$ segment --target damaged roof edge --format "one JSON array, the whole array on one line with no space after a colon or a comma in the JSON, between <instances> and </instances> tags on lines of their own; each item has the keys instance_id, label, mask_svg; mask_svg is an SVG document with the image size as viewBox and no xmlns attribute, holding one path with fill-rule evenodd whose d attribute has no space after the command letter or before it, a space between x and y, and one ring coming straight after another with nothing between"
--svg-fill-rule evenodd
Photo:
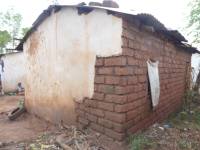
<instances>
[{"instance_id":1,"label":"damaged roof edge","mask_svg":"<svg viewBox=\"0 0 200 150\"><path fill-rule=\"evenodd\" d=\"M29 37L45 19L51 15L52 11L54 12L58 12L60 10L64 7L68 7L77 8L78 10L78 14L82 14L82 13L86 14L90 12L94 9L100 9L107 10L109 14L115 14L130 15L130 16L138 18L141 23L154 27L154 28L158 33L162 34L168 39L174 42L175 45L180 48L187 50L188 52L195 53L200 53L200 51L197 50L197 48L191 46L191 45L183 43L181 42L188 42L183 35L176 30L171 30L167 29L164 25L153 16L149 14L142 14L144 13L139 14L135 14L131 11L127 11L127 12L121 10L117 8L102 7L96 6L92 6L68 5L50 5L47 9L42 12L32 25L32 26L30 29L23 38L15 49L19 51L23 51L23 45Z\"/></svg>"}]
</instances>

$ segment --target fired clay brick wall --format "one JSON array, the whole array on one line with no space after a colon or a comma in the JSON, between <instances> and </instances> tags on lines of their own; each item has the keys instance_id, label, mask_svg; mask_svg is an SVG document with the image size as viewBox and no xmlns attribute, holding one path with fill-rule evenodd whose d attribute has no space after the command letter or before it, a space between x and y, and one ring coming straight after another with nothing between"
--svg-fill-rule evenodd
<instances>
[{"instance_id":1,"label":"fired clay brick wall","mask_svg":"<svg viewBox=\"0 0 200 150\"><path fill-rule=\"evenodd\" d=\"M134 23L124 19L123 22L123 32L122 37L123 43L122 48L123 50L122 55L104 58L97 58L95 69L95 91L92 99L86 99L81 103L76 103L77 120L79 127L84 128L90 127L92 129L118 140L123 140L126 135L147 127L156 122L164 119L172 112L176 110L180 107L181 101L184 95L186 84L186 71L187 66L190 66L191 54L176 48L173 44L162 37L157 35L154 33L149 33L138 28ZM159 106L154 110L152 109L151 102L148 90L147 65L146 62L149 58L160 61L159 62L160 90L161 88Z\"/></svg>"}]
</instances>

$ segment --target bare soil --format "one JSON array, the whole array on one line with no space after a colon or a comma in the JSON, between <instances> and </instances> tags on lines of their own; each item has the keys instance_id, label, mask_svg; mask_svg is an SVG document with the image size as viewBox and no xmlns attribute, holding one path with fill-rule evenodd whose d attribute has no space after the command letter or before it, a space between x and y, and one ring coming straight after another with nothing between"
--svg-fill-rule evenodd
<instances>
[{"instance_id":1,"label":"bare soil","mask_svg":"<svg viewBox=\"0 0 200 150\"><path fill-rule=\"evenodd\" d=\"M119 143L105 136L95 132L88 130L82 131L78 131L75 127L71 126L67 126L63 125L55 126L43 120L31 115L27 113L22 114L20 117L13 121L10 121L7 116L9 112L16 108L20 100L24 98L23 96L2 96L0 99L0 150L62 150L67 147L67 149L72 150L128 150L126 149L137 150L181 150L183 149L188 150L200 150L200 105L195 104L195 107L193 107L189 114L183 111L170 117L170 118L162 123L155 124L139 134L136 134L129 138L130 144L126 143Z\"/></svg>"},{"instance_id":2,"label":"bare soil","mask_svg":"<svg viewBox=\"0 0 200 150\"><path fill-rule=\"evenodd\" d=\"M0 99L0 150L41 150L39 149L46 150L61 150L63 149L62 145L69 146L69 149L74 150L123 150L127 149L125 144L119 143L105 136L95 132L88 130L83 131L85 132L78 131L75 127L71 126L65 126L63 125L55 126L45 121L27 113L22 114L20 117L13 121L10 121L7 116L13 109L17 107L20 100L24 98L23 96L1 96ZM58 142L59 137L63 138L61 143Z\"/></svg>"},{"instance_id":3,"label":"bare soil","mask_svg":"<svg viewBox=\"0 0 200 150\"><path fill-rule=\"evenodd\" d=\"M21 96L1 96L0 99L0 139L1 145L8 145L11 143L17 143L22 141L34 139L42 133L46 131L52 131L54 130L54 126L36 117L32 116L27 113L22 114L20 117L13 121L10 121L7 116L9 112L10 112L15 108L18 106L19 100L23 99L25 97ZM0 147L0 149L6 149L5 147L3 148Z\"/></svg>"}]
</instances>

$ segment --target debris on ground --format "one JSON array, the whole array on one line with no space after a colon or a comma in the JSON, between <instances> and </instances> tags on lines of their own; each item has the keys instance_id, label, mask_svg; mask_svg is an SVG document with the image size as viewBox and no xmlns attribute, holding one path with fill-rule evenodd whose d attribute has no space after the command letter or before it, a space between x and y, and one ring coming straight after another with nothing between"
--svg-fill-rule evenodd
<instances>
[{"instance_id":1,"label":"debris on ground","mask_svg":"<svg viewBox=\"0 0 200 150\"><path fill-rule=\"evenodd\" d=\"M128 149L124 146L120 145L114 141L110 141L111 139L93 131L90 131L82 132L78 130L73 126L70 126L66 129L67 128L58 130L60 131L54 132L45 132L39 136L34 139L15 143L13 142L7 143L3 145L2 146L3 149L9 149L15 147L16 150L27 150L25 149L32 150L114 150L112 149L119 150L124 150ZM104 142L101 141L106 140L110 143L109 144ZM1 150L1 146L0 149Z\"/></svg>"},{"instance_id":2,"label":"debris on ground","mask_svg":"<svg viewBox=\"0 0 200 150\"><path fill-rule=\"evenodd\" d=\"M130 142L130 149L133 150L196 150L200 149L200 106L195 105L192 109L192 111L182 111L176 114L172 114L164 123L157 123L153 125L146 130L139 134L131 136L129 140Z\"/></svg>"},{"instance_id":3,"label":"debris on ground","mask_svg":"<svg viewBox=\"0 0 200 150\"><path fill-rule=\"evenodd\" d=\"M26 113L26 110L24 104L24 99L20 99L18 103L18 104L17 108L16 108L8 113L8 116L9 120L13 121L14 120L24 113L25 111Z\"/></svg>"},{"instance_id":4,"label":"debris on ground","mask_svg":"<svg viewBox=\"0 0 200 150\"><path fill-rule=\"evenodd\" d=\"M57 144L64 149L75 150L104 150L106 149L99 145L98 138L99 134L93 134L93 135L82 132L77 130L76 127L72 126L65 131L65 133L58 136L57 135L56 142Z\"/></svg>"}]
</instances>

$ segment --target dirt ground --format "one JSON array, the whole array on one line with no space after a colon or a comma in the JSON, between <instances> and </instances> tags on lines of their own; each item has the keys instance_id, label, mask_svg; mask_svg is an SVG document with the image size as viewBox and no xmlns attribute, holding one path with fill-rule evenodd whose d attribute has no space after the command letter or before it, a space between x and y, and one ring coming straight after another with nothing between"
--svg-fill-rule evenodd
<instances>
[{"instance_id":1,"label":"dirt ground","mask_svg":"<svg viewBox=\"0 0 200 150\"><path fill-rule=\"evenodd\" d=\"M0 143L1 145L5 144L9 145L12 143L18 143L22 141L34 139L42 133L48 130L48 131L52 131L55 130L55 127L46 122L39 119L26 113L21 116L14 121L10 121L7 116L10 111L11 111L18 106L19 101L23 99L25 97L21 96L1 96L0 99ZM8 149L4 147L5 148L0 147L0 149Z\"/></svg>"},{"instance_id":2,"label":"dirt ground","mask_svg":"<svg viewBox=\"0 0 200 150\"><path fill-rule=\"evenodd\" d=\"M7 116L12 110L18 106L20 100L25 98L22 96L1 96L0 99L0 150L62 150L65 146L69 145L69 150L114 150L112 149L118 150L122 150L127 149L126 144L118 143L107 137L98 133L90 131L86 131L82 132L78 131L75 127L71 126L65 126L63 125L55 126L43 120L31 115L27 113L22 114L20 117L13 121L10 121ZM68 142L66 145L66 140Z\"/></svg>"},{"instance_id":3,"label":"dirt ground","mask_svg":"<svg viewBox=\"0 0 200 150\"><path fill-rule=\"evenodd\" d=\"M9 112L13 110L18 104L19 100L23 99L23 96L4 96L0 98L0 150L61 150L65 149L70 150L129 150L127 149L136 150L200 150L200 104L195 104L193 108L189 111L182 111L177 114L173 115L168 119L161 123L157 123L147 129L139 134L136 134L128 138L129 140L129 144L125 142L123 143L119 143L105 136L98 133L87 130L83 131L79 131L73 126L67 126L62 124L55 126L38 118L27 113L25 113L15 120L13 121L8 120L7 116Z\"/></svg>"}]
</instances>

